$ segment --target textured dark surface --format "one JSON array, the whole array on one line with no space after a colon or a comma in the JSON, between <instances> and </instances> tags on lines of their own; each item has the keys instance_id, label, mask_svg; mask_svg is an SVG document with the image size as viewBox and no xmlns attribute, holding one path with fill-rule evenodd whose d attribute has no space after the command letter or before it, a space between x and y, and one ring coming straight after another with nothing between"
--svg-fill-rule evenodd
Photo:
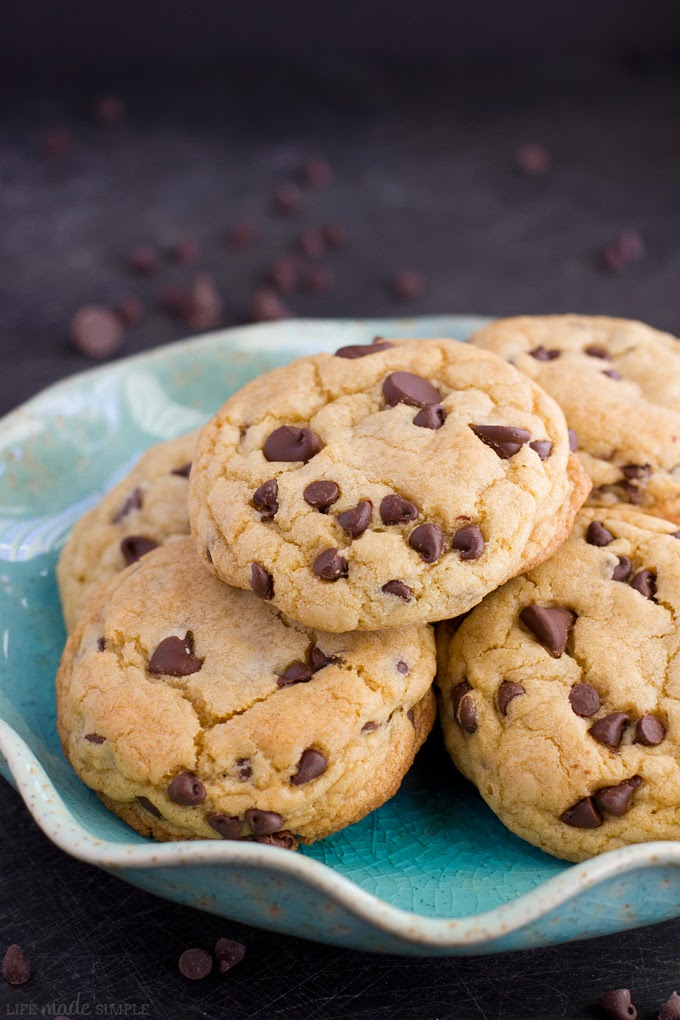
<instances>
[{"instance_id":1,"label":"textured dark surface","mask_svg":"<svg viewBox=\"0 0 680 1020\"><path fill-rule=\"evenodd\" d=\"M167 264L159 276L141 279L126 273L123 256L138 241L169 245L179 234L196 234L225 302L224 325L244 320L254 286L303 226L339 219L351 230L351 244L327 260L336 272L336 287L323 297L291 297L290 305L298 314L327 316L441 312L507 313L574 310L636 316L680 332L680 159L680 68L670 59L603 60L579 66L531 64L384 68L359 64L284 72L251 68L204 75L98 82L119 89L129 104L129 118L115 130L94 125L86 112L93 85L79 80L53 87L6 87L0 97L0 354L0 407L5 411L50 382L89 364L68 346L67 323L83 302L111 303L132 292L150 302L164 283L194 274ZM631 984L642 1020L651 1017L679 981L680 922L604 940L503 957L433 961L370 957L263 933L166 904L62 855L41 836L10 787L0 785L0 929L3 945L18 941L33 960L33 979L23 990L0 987L0 1016L60 1007L65 1015L122 1015L125 1003L154 1018L368 1018L520 1020L567 1020L598 1015L591 1006L603 989ZM334 185L309 195L304 216L288 221L270 216L271 191L316 151L327 155L336 171ZM242 939L249 946L246 961L229 976L191 984L177 975L176 959L187 946L210 947L221 935ZM646 243L646 257L617 275L602 270L598 252L624 227L638 230ZM123 355L181 337L183 330L154 307L143 323L128 334ZM514 149L526 141L541 141L552 154L552 169L540 178L526 178L514 167ZM225 226L243 215L259 223L263 239L245 254L232 254L220 239ZM392 274L409 266L425 273L429 284L422 298L403 306L389 294ZM73 151L56 161L40 156L46 130L65 123L76 136Z\"/></svg>"}]
</instances>

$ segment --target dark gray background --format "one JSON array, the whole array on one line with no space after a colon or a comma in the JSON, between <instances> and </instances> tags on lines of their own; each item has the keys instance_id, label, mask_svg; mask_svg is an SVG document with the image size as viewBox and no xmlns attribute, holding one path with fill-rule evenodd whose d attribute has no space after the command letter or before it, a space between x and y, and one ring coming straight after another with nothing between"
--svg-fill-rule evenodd
<instances>
[{"instance_id":1,"label":"dark gray background","mask_svg":"<svg viewBox=\"0 0 680 1020\"><path fill-rule=\"evenodd\" d=\"M351 41L344 53L304 49L322 33L303 4L298 22L269 9L265 29L236 21L228 39L202 17L209 5L168 4L156 21L113 18L112 5L67 5L16 4L3 34L6 56L0 101L0 405L5 411L53 380L88 365L68 344L68 321L79 304L138 293L149 303L149 315L127 338L123 355L180 337L184 330L154 307L160 284L194 275L167 265L157 277L141 280L126 273L124 255L139 240L166 245L186 231L198 237L225 302L224 325L245 320L253 289L303 226L339 219L351 230L351 244L328 260L336 272L336 288L321 298L293 296L289 303L297 314L330 316L433 312L514 313L576 310L635 316L679 332L680 64L675 56L677 4L648 4L646 19L605 2L591 34L580 19L586 6L555 4L552 23L544 5L518 4L484 45L483 17L455 5L455 24L436 7L409 27L394 21L386 4L328 15ZM631 984L643 1019L651 1017L679 981L680 922L583 944L502 957L453 960L375 958L263 933L166 904L62 855L40 835L15 793L0 786L0 928L3 943L20 942L34 961L33 982L18 992L0 985L0 1017L19 1003L83 1003L146 1004L151 1017L365 1018L531 1020L596 1016L591 1005L606 988ZM308 194L304 216L287 222L270 216L270 192L312 152L328 156L336 173L332 188ZM244 939L247 961L225 980L188 984L176 974L176 958L187 945L209 946L220 934ZM613 275L600 266L601 247L627 227L638 230L646 244L646 258ZM106 87L125 96L130 116L118 129L101 128L87 114L91 95ZM225 226L243 214L260 224L264 237L251 251L236 256L220 240ZM409 306L393 300L387 285L395 270L412 266L427 275L427 292ZM541 178L526 178L514 166L515 149L526 141L542 142L552 154L552 169ZM74 151L57 161L41 157L44 135L54 125L68 125L75 137ZM274 29L300 51L286 66Z\"/></svg>"}]
</instances>

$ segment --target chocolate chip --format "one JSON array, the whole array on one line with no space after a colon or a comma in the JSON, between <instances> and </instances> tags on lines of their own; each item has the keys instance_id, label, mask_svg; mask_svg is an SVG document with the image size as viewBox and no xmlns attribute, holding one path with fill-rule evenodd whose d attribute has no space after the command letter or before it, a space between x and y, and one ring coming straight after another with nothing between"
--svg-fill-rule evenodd
<instances>
[{"instance_id":1,"label":"chocolate chip","mask_svg":"<svg viewBox=\"0 0 680 1020\"><path fill-rule=\"evenodd\" d=\"M253 774L252 764L249 758L245 757L246 758L241 758L236 761L237 774L241 781L247 781Z\"/></svg>"},{"instance_id":2,"label":"chocolate chip","mask_svg":"<svg viewBox=\"0 0 680 1020\"><path fill-rule=\"evenodd\" d=\"M55 126L46 133L43 144L43 154L49 158L61 158L66 155L73 149L74 143L74 137L73 133L69 128L62 126Z\"/></svg>"},{"instance_id":3,"label":"chocolate chip","mask_svg":"<svg viewBox=\"0 0 680 1020\"><path fill-rule=\"evenodd\" d=\"M340 490L337 484L332 481L321 480L308 484L303 493L303 497L308 504L322 512L324 512L337 501L340 495Z\"/></svg>"},{"instance_id":4,"label":"chocolate chip","mask_svg":"<svg viewBox=\"0 0 680 1020\"><path fill-rule=\"evenodd\" d=\"M414 425L433 430L437 430L442 427L445 422L447 417L447 412L441 403L425 405L416 415L413 420Z\"/></svg>"},{"instance_id":5,"label":"chocolate chip","mask_svg":"<svg viewBox=\"0 0 680 1020\"><path fill-rule=\"evenodd\" d=\"M643 569L636 574L630 582L630 586L640 593L644 598L653 600L656 593L656 574L652 571L648 569Z\"/></svg>"},{"instance_id":6,"label":"chocolate chip","mask_svg":"<svg viewBox=\"0 0 680 1020\"><path fill-rule=\"evenodd\" d=\"M328 161L320 157L311 157L306 160L302 168L302 178L305 184L310 187L316 189L327 187L332 182L333 174L332 168Z\"/></svg>"},{"instance_id":7,"label":"chocolate chip","mask_svg":"<svg viewBox=\"0 0 680 1020\"><path fill-rule=\"evenodd\" d=\"M561 607L547 608L532 604L523 608L519 615L521 620L553 657L558 658L564 653L569 634L577 618L576 614L571 611Z\"/></svg>"},{"instance_id":8,"label":"chocolate chip","mask_svg":"<svg viewBox=\"0 0 680 1020\"><path fill-rule=\"evenodd\" d=\"M349 536L354 539L358 538L365 533L371 523L372 517L373 503L369 500L362 500L356 506L337 515L337 519L338 523Z\"/></svg>"},{"instance_id":9,"label":"chocolate chip","mask_svg":"<svg viewBox=\"0 0 680 1020\"><path fill-rule=\"evenodd\" d=\"M339 348L335 353L335 356L351 360L361 358L390 349L395 345L385 341L377 343L362 345L350 345Z\"/></svg>"},{"instance_id":10,"label":"chocolate chip","mask_svg":"<svg viewBox=\"0 0 680 1020\"><path fill-rule=\"evenodd\" d=\"M549 361L554 360L560 357L561 351L557 349L547 349L543 346L539 346L528 353L537 360L542 361Z\"/></svg>"},{"instance_id":11,"label":"chocolate chip","mask_svg":"<svg viewBox=\"0 0 680 1020\"><path fill-rule=\"evenodd\" d=\"M322 257L325 253L326 249L326 244L325 239L321 231L313 228L304 229L298 238L297 245L301 253L308 258L315 259Z\"/></svg>"},{"instance_id":12,"label":"chocolate chip","mask_svg":"<svg viewBox=\"0 0 680 1020\"><path fill-rule=\"evenodd\" d=\"M599 709L601 705L601 700L599 694L595 688L589 684L585 683L577 683L571 689L569 696L570 705L575 714L583 718L587 718L593 716Z\"/></svg>"},{"instance_id":13,"label":"chocolate chip","mask_svg":"<svg viewBox=\"0 0 680 1020\"><path fill-rule=\"evenodd\" d=\"M624 556L620 556L618 559L618 564L614 567L612 575L612 580L622 582L626 581L630 574L632 567L630 559Z\"/></svg>"},{"instance_id":14,"label":"chocolate chip","mask_svg":"<svg viewBox=\"0 0 680 1020\"><path fill-rule=\"evenodd\" d=\"M410 301L422 296L425 290L426 284L425 278L422 273L415 270L405 269L396 274L391 283L391 288L394 295L398 299L404 301Z\"/></svg>"},{"instance_id":15,"label":"chocolate chip","mask_svg":"<svg viewBox=\"0 0 680 1020\"><path fill-rule=\"evenodd\" d=\"M170 249L170 255L176 263L187 266L192 265L199 261L201 254L200 247L197 240L191 236L186 236L177 240Z\"/></svg>"},{"instance_id":16,"label":"chocolate chip","mask_svg":"<svg viewBox=\"0 0 680 1020\"><path fill-rule=\"evenodd\" d=\"M213 960L211 955L204 950L197 948L192 948L184 951L181 955L178 962L178 967L181 975L190 980L200 980L206 978L211 972L213 968Z\"/></svg>"},{"instance_id":17,"label":"chocolate chip","mask_svg":"<svg viewBox=\"0 0 680 1020\"><path fill-rule=\"evenodd\" d=\"M585 797L562 813L560 820L564 823L574 827L589 829L593 829L599 827L602 823L602 817L597 809L592 797Z\"/></svg>"},{"instance_id":18,"label":"chocolate chip","mask_svg":"<svg viewBox=\"0 0 680 1020\"><path fill-rule=\"evenodd\" d=\"M312 677L312 671L306 663L299 660L294 662L281 674L277 678L277 683L278 687L286 687L301 683L307 683L311 681Z\"/></svg>"},{"instance_id":19,"label":"chocolate chip","mask_svg":"<svg viewBox=\"0 0 680 1020\"><path fill-rule=\"evenodd\" d=\"M674 992L664 1005L659 1013L658 1020L680 1020L680 996L678 996L677 992Z\"/></svg>"},{"instance_id":20,"label":"chocolate chip","mask_svg":"<svg viewBox=\"0 0 680 1020\"><path fill-rule=\"evenodd\" d=\"M440 403L442 394L427 380L410 372L398 371L387 376L383 383L382 391L386 401L391 407L401 403L417 407Z\"/></svg>"},{"instance_id":21,"label":"chocolate chip","mask_svg":"<svg viewBox=\"0 0 680 1020\"><path fill-rule=\"evenodd\" d=\"M273 519L279 509L279 505L277 500L278 492L278 484L276 479L269 479L257 488L252 497L252 502L257 510L260 512L260 519L264 521Z\"/></svg>"},{"instance_id":22,"label":"chocolate chip","mask_svg":"<svg viewBox=\"0 0 680 1020\"><path fill-rule=\"evenodd\" d=\"M123 342L123 332L120 320L111 310L105 307L91 304L84 306L77 311L70 324L70 336L75 347L87 357L97 360L110 357L119 350Z\"/></svg>"},{"instance_id":23,"label":"chocolate chip","mask_svg":"<svg viewBox=\"0 0 680 1020\"><path fill-rule=\"evenodd\" d=\"M126 105L123 99L115 94L111 93L99 96L94 99L92 105L92 114L94 118L99 124L109 127L117 126L125 120L126 114Z\"/></svg>"},{"instance_id":24,"label":"chocolate chip","mask_svg":"<svg viewBox=\"0 0 680 1020\"><path fill-rule=\"evenodd\" d=\"M616 750L620 745L624 730L630 719L629 715L624 712L614 712L596 721L590 728L589 732L597 741L614 750Z\"/></svg>"},{"instance_id":25,"label":"chocolate chip","mask_svg":"<svg viewBox=\"0 0 680 1020\"><path fill-rule=\"evenodd\" d=\"M452 717L456 719L458 714L458 710L462 699L465 695L473 690L472 686L467 680L463 680L453 687L450 697Z\"/></svg>"},{"instance_id":26,"label":"chocolate chip","mask_svg":"<svg viewBox=\"0 0 680 1020\"><path fill-rule=\"evenodd\" d=\"M318 555L315 559L312 566L312 570L315 575L321 579L333 582L348 576L348 564L346 559L342 556L336 548L329 548Z\"/></svg>"},{"instance_id":27,"label":"chocolate chip","mask_svg":"<svg viewBox=\"0 0 680 1020\"><path fill-rule=\"evenodd\" d=\"M668 537L672 537L676 539L680 539L680 531L675 531L677 532L670 533L670 536Z\"/></svg>"},{"instance_id":28,"label":"chocolate chip","mask_svg":"<svg viewBox=\"0 0 680 1020\"><path fill-rule=\"evenodd\" d=\"M304 267L302 274L302 288L307 294L316 295L327 293L335 285L335 273L329 266L315 266L313 267Z\"/></svg>"},{"instance_id":29,"label":"chocolate chip","mask_svg":"<svg viewBox=\"0 0 680 1020\"><path fill-rule=\"evenodd\" d=\"M199 274L192 284L187 296L187 300L181 312L181 316L186 326L191 329L201 331L213 328L222 321L223 303L212 277L207 274Z\"/></svg>"},{"instance_id":30,"label":"chocolate chip","mask_svg":"<svg viewBox=\"0 0 680 1020\"><path fill-rule=\"evenodd\" d=\"M269 277L270 281L279 293L285 295L291 294L297 289L299 282L299 264L298 259L288 255L284 255L275 261L269 272Z\"/></svg>"},{"instance_id":31,"label":"chocolate chip","mask_svg":"<svg viewBox=\"0 0 680 1020\"><path fill-rule=\"evenodd\" d=\"M330 249L339 249L347 244L349 237L349 231L342 223L330 223L322 226L322 232L327 245Z\"/></svg>"},{"instance_id":32,"label":"chocolate chip","mask_svg":"<svg viewBox=\"0 0 680 1020\"><path fill-rule=\"evenodd\" d=\"M640 718L636 724L634 736L634 742L649 747L659 745L664 739L666 735L666 729L663 723L656 717L650 714L646 714Z\"/></svg>"},{"instance_id":33,"label":"chocolate chip","mask_svg":"<svg viewBox=\"0 0 680 1020\"><path fill-rule=\"evenodd\" d=\"M530 433L525 429L506 426L488 425L471 425L470 428L483 443L488 446L502 459L508 459L518 452L524 444L531 439Z\"/></svg>"},{"instance_id":34,"label":"chocolate chip","mask_svg":"<svg viewBox=\"0 0 680 1020\"><path fill-rule=\"evenodd\" d=\"M207 816L206 820L211 827L224 839L235 840L240 838L241 828L241 823L239 818L235 816L229 816L223 813L214 813Z\"/></svg>"},{"instance_id":35,"label":"chocolate chip","mask_svg":"<svg viewBox=\"0 0 680 1020\"><path fill-rule=\"evenodd\" d=\"M132 535L123 539L120 544L120 549L127 566L137 562L140 558L158 547L158 543L142 536Z\"/></svg>"},{"instance_id":36,"label":"chocolate chip","mask_svg":"<svg viewBox=\"0 0 680 1020\"><path fill-rule=\"evenodd\" d=\"M406 602L410 601L412 597L412 591L403 581L396 579L388 582L382 586L382 592L388 594L396 596Z\"/></svg>"},{"instance_id":37,"label":"chocolate chip","mask_svg":"<svg viewBox=\"0 0 680 1020\"><path fill-rule=\"evenodd\" d=\"M471 734L475 732L477 728L477 713L474 701L470 693L472 688L468 681L462 681L454 687L451 693L451 706L453 717L465 732Z\"/></svg>"},{"instance_id":38,"label":"chocolate chip","mask_svg":"<svg viewBox=\"0 0 680 1020\"><path fill-rule=\"evenodd\" d=\"M279 813L255 809L250 809L245 812L245 821L253 834L258 835L268 835L277 832L282 828L283 822L283 818Z\"/></svg>"},{"instance_id":39,"label":"chocolate chip","mask_svg":"<svg viewBox=\"0 0 680 1020\"><path fill-rule=\"evenodd\" d=\"M191 461L174 470L170 473L173 475L189 479L192 463Z\"/></svg>"},{"instance_id":40,"label":"chocolate chip","mask_svg":"<svg viewBox=\"0 0 680 1020\"><path fill-rule=\"evenodd\" d=\"M106 641L104 637L99 637L97 641L97 647L99 652L103 652L106 647Z\"/></svg>"},{"instance_id":41,"label":"chocolate chip","mask_svg":"<svg viewBox=\"0 0 680 1020\"><path fill-rule=\"evenodd\" d=\"M162 640L153 653L149 661L148 667L149 673L179 677L191 675L197 672L201 669L204 660L194 656L194 639L192 631L187 631L184 639L175 636L171 636Z\"/></svg>"},{"instance_id":42,"label":"chocolate chip","mask_svg":"<svg viewBox=\"0 0 680 1020\"><path fill-rule=\"evenodd\" d=\"M144 275L151 275L158 267L159 260L157 252L151 245L137 245L130 253L128 257L128 263L130 268L137 273Z\"/></svg>"},{"instance_id":43,"label":"chocolate chip","mask_svg":"<svg viewBox=\"0 0 680 1020\"><path fill-rule=\"evenodd\" d=\"M106 738L96 733L90 733L85 735L84 739L92 743L99 745L103 744L106 740Z\"/></svg>"},{"instance_id":44,"label":"chocolate chip","mask_svg":"<svg viewBox=\"0 0 680 1020\"><path fill-rule=\"evenodd\" d=\"M167 793L170 800L177 804L188 806L195 806L203 803L206 797L206 791L204 786L191 772L184 772L177 775L171 782L168 787Z\"/></svg>"},{"instance_id":45,"label":"chocolate chip","mask_svg":"<svg viewBox=\"0 0 680 1020\"><path fill-rule=\"evenodd\" d=\"M322 669L331 664L337 663L339 661L339 657L335 655L328 655L321 650L317 645L311 652L311 656L312 672L317 672Z\"/></svg>"},{"instance_id":46,"label":"chocolate chip","mask_svg":"<svg viewBox=\"0 0 680 1020\"><path fill-rule=\"evenodd\" d=\"M255 292L251 302L248 316L250 321L257 322L279 321L291 317L291 312L287 305L282 301L274 289L270 287L258 287Z\"/></svg>"},{"instance_id":47,"label":"chocolate chip","mask_svg":"<svg viewBox=\"0 0 680 1020\"><path fill-rule=\"evenodd\" d=\"M604 993L600 1000L600 1005L604 1012L613 1020L637 1020L637 1011L631 1000L631 992L627 989L616 989Z\"/></svg>"},{"instance_id":48,"label":"chocolate chip","mask_svg":"<svg viewBox=\"0 0 680 1020\"><path fill-rule=\"evenodd\" d=\"M242 220L231 225L226 232L226 240L228 245L237 250L242 250L253 244L259 237L259 231L256 225L250 221Z\"/></svg>"},{"instance_id":49,"label":"chocolate chip","mask_svg":"<svg viewBox=\"0 0 680 1020\"><path fill-rule=\"evenodd\" d=\"M579 447L578 438L573 429L568 428L568 433L569 447L571 452L577 452Z\"/></svg>"},{"instance_id":50,"label":"chocolate chip","mask_svg":"<svg viewBox=\"0 0 680 1020\"><path fill-rule=\"evenodd\" d=\"M370 721L365 723L361 728L361 733L372 733L376 730L380 730L380 723Z\"/></svg>"},{"instance_id":51,"label":"chocolate chip","mask_svg":"<svg viewBox=\"0 0 680 1020\"><path fill-rule=\"evenodd\" d=\"M630 779L625 780L617 785L603 787L595 791L594 799L599 809L618 817L622 816L628 809L635 790L640 786L642 781L639 776L635 776Z\"/></svg>"},{"instance_id":52,"label":"chocolate chip","mask_svg":"<svg viewBox=\"0 0 680 1020\"><path fill-rule=\"evenodd\" d=\"M161 818L162 814L154 804L147 798L143 796L137 796L137 801L144 810L156 818Z\"/></svg>"},{"instance_id":53,"label":"chocolate chip","mask_svg":"<svg viewBox=\"0 0 680 1020\"><path fill-rule=\"evenodd\" d=\"M618 381L622 380L622 376L620 372L614 369L609 369L611 370L606 370L601 373L613 380Z\"/></svg>"},{"instance_id":54,"label":"chocolate chip","mask_svg":"<svg viewBox=\"0 0 680 1020\"><path fill-rule=\"evenodd\" d=\"M645 246L642 236L636 231L629 228L623 230L612 240L603 247L601 255L603 266L611 272L616 272L622 270L631 262L641 259L645 252Z\"/></svg>"},{"instance_id":55,"label":"chocolate chip","mask_svg":"<svg viewBox=\"0 0 680 1020\"><path fill-rule=\"evenodd\" d=\"M251 564L251 577L250 586L252 591L260 598L267 600L271 600L274 595L274 584L272 575L265 570L259 563L255 562Z\"/></svg>"},{"instance_id":56,"label":"chocolate chip","mask_svg":"<svg viewBox=\"0 0 680 1020\"><path fill-rule=\"evenodd\" d=\"M527 176L539 176L545 173L550 167L550 155L543 145L536 143L526 143L519 146L515 153L515 161L519 169Z\"/></svg>"},{"instance_id":57,"label":"chocolate chip","mask_svg":"<svg viewBox=\"0 0 680 1020\"><path fill-rule=\"evenodd\" d=\"M132 327L138 324L143 319L145 311L144 305L140 298L133 295L131 295L120 300L115 306L115 312L124 326Z\"/></svg>"},{"instance_id":58,"label":"chocolate chip","mask_svg":"<svg viewBox=\"0 0 680 1020\"><path fill-rule=\"evenodd\" d=\"M589 544L600 547L606 546L616 539L615 537L600 521L596 520L590 523L586 532L586 540Z\"/></svg>"},{"instance_id":59,"label":"chocolate chip","mask_svg":"<svg viewBox=\"0 0 680 1020\"><path fill-rule=\"evenodd\" d=\"M507 715L508 707L511 701L518 697L526 694L525 688L521 684L509 681L503 681L498 692L497 699L498 709L503 716Z\"/></svg>"},{"instance_id":60,"label":"chocolate chip","mask_svg":"<svg viewBox=\"0 0 680 1020\"><path fill-rule=\"evenodd\" d=\"M651 465L647 464L642 465L634 464L623 465L621 469L625 477L629 479L644 479L650 477L653 472Z\"/></svg>"},{"instance_id":61,"label":"chocolate chip","mask_svg":"<svg viewBox=\"0 0 680 1020\"><path fill-rule=\"evenodd\" d=\"M627 480L621 482L619 486L621 493L621 498L635 505L641 505L643 501L644 497L643 491L638 486Z\"/></svg>"},{"instance_id":62,"label":"chocolate chip","mask_svg":"<svg viewBox=\"0 0 680 1020\"><path fill-rule=\"evenodd\" d=\"M188 293L186 289L176 284L170 284L163 287L159 294L159 302L162 308L170 314L180 319L184 318L190 301Z\"/></svg>"},{"instance_id":63,"label":"chocolate chip","mask_svg":"<svg viewBox=\"0 0 680 1020\"><path fill-rule=\"evenodd\" d=\"M274 833L255 837L255 842L289 850L294 849L297 841L293 833L287 830Z\"/></svg>"},{"instance_id":64,"label":"chocolate chip","mask_svg":"<svg viewBox=\"0 0 680 1020\"><path fill-rule=\"evenodd\" d=\"M283 216L291 216L300 212L303 206L303 197L301 191L295 183L291 182L283 182L276 190L273 197L273 207L275 212Z\"/></svg>"},{"instance_id":65,"label":"chocolate chip","mask_svg":"<svg viewBox=\"0 0 680 1020\"><path fill-rule=\"evenodd\" d=\"M591 345L583 349L585 353L590 356L605 360L611 360L611 357L605 348L595 345Z\"/></svg>"},{"instance_id":66,"label":"chocolate chip","mask_svg":"<svg viewBox=\"0 0 680 1020\"><path fill-rule=\"evenodd\" d=\"M219 973L225 973L242 961L246 953L246 947L242 944L236 941L225 938L219 938L216 943L214 949L214 953L218 966Z\"/></svg>"},{"instance_id":67,"label":"chocolate chip","mask_svg":"<svg viewBox=\"0 0 680 1020\"><path fill-rule=\"evenodd\" d=\"M318 435L309 428L301 428L293 426L280 426L267 437L263 449L265 459L271 462L299 462L306 463L321 451L323 445Z\"/></svg>"},{"instance_id":68,"label":"chocolate chip","mask_svg":"<svg viewBox=\"0 0 680 1020\"><path fill-rule=\"evenodd\" d=\"M290 780L291 784L297 786L305 784L322 775L326 770L328 766L328 762L325 756L320 752L312 748L307 748L303 753L298 764L298 768L297 772Z\"/></svg>"},{"instance_id":69,"label":"chocolate chip","mask_svg":"<svg viewBox=\"0 0 680 1020\"><path fill-rule=\"evenodd\" d=\"M31 974L31 969L30 962L18 944L12 944L7 949L2 962L1 970L2 976L7 983L15 988L25 984L29 981Z\"/></svg>"},{"instance_id":70,"label":"chocolate chip","mask_svg":"<svg viewBox=\"0 0 680 1020\"><path fill-rule=\"evenodd\" d=\"M425 563L436 563L441 555L444 548L444 536L438 524L421 524L409 534L408 543L420 556Z\"/></svg>"},{"instance_id":71,"label":"chocolate chip","mask_svg":"<svg viewBox=\"0 0 680 1020\"><path fill-rule=\"evenodd\" d=\"M122 522L132 511L141 509L143 505L144 494L142 489L137 486L133 491L124 501L112 518L112 523L117 524Z\"/></svg>"},{"instance_id":72,"label":"chocolate chip","mask_svg":"<svg viewBox=\"0 0 680 1020\"><path fill-rule=\"evenodd\" d=\"M529 448L536 452L542 462L549 457L552 451L552 442L548 440L537 440L529 443Z\"/></svg>"},{"instance_id":73,"label":"chocolate chip","mask_svg":"<svg viewBox=\"0 0 680 1020\"><path fill-rule=\"evenodd\" d=\"M485 548L485 542L482 533L478 527L473 525L467 525L457 531L452 541L452 548L460 552L460 559L464 561L476 560L481 556Z\"/></svg>"},{"instance_id":74,"label":"chocolate chip","mask_svg":"<svg viewBox=\"0 0 680 1020\"><path fill-rule=\"evenodd\" d=\"M416 726L415 713L414 709L409 709L406 714L409 721L415 730Z\"/></svg>"},{"instance_id":75,"label":"chocolate chip","mask_svg":"<svg viewBox=\"0 0 680 1020\"><path fill-rule=\"evenodd\" d=\"M388 526L401 524L415 520L418 516L419 512L415 505L400 495L392 494L383 497L380 507L380 514L382 522Z\"/></svg>"},{"instance_id":76,"label":"chocolate chip","mask_svg":"<svg viewBox=\"0 0 680 1020\"><path fill-rule=\"evenodd\" d=\"M207 544L205 548L205 554L208 564L213 564L213 559L211 551L209 544Z\"/></svg>"},{"instance_id":77,"label":"chocolate chip","mask_svg":"<svg viewBox=\"0 0 680 1020\"><path fill-rule=\"evenodd\" d=\"M399 661L396 666L397 671L403 675L407 675L409 672L409 667L407 663L403 661Z\"/></svg>"}]
</instances>

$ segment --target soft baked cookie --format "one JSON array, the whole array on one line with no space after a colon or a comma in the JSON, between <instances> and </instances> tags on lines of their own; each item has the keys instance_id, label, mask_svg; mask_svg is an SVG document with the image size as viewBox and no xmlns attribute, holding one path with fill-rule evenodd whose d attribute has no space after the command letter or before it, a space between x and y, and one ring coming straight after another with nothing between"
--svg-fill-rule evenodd
<instances>
[{"instance_id":1,"label":"soft baked cookie","mask_svg":"<svg viewBox=\"0 0 680 1020\"><path fill-rule=\"evenodd\" d=\"M611 509L584 509L578 516L571 537L548 561L493 593L463 620L441 625L439 632L441 717L447 747L456 765L477 787L485 800L510 830L553 855L575 861L627 844L656 839L680 839L680 535L673 524L621 505Z\"/></svg>"},{"instance_id":2,"label":"soft baked cookie","mask_svg":"<svg viewBox=\"0 0 680 1020\"><path fill-rule=\"evenodd\" d=\"M680 523L680 340L638 322L613 318L568 315L509 318L497 321L477 332L471 342L502 356L539 383L562 407L568 423L577 435L581 459L594 484L588 504L609 505L623 501Z\"/></svg>"},{"instance_id":3,"label":"soft baked cookie","mask_svg":"<svg viewBox=\"0 0 680 1020\"><path fill-rule=\"evenodd\" d=\"M61 553L57 567L57 579L67 632L73 629L89 595L96 585L105 581L155 547L176 536L188 534L188 478L198 433L193 432L157 445L145 452L130 473L103 497L101 501L78 521Z\"/></svg>"},{"instance_id":4,"label":"soft baked cookie","mask_svg":"<svg viewBox=\"0 0 680 1020\"><path fill-rule=\"evenodd\" d=\"M233 396L200 434L190 488L190 515L199 553L213 572L232 585L250 589L302 623L334 632L384 628L436 620L465 611L508 578L547 557L566 537L589 485L576 457L571 457L563 412L535 384L497 357L453 340L421 340L392 343L388 341L304 358L262 376Z\"/></svg>"},{"instance_id":5,"label":"soft baked cookie","mask_svg":"<svg viewBox=\"0 0 680 1020\"><path fill-rule=\"evenodd\" d=\"M285 846L314 841L356 821L394 795L434 721L434 633L427 625L390 632L332 635L303 629L251 593L228 587L202 568L191 538L182 538L157 549L94 593L65 649L57 679L58 727L65 753L80 777L101 796L108 807L139 831L163 840L197 838L252 838Z\"/></svg>"}]
</instances>

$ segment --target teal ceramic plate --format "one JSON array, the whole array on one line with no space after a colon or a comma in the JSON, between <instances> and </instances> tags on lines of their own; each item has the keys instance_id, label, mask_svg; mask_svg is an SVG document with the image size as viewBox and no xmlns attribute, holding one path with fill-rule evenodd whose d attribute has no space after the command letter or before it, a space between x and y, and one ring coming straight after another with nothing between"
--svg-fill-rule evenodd
<instances>
[{"instance_id":1,"label":"teal ceramic plate","mask_svg":"<svg viewBox=\"0 0 680 1020\"><path fill-rule=\"evenodd\" d=\"M622 930L680 915L680 843L648 844L611 852L585 864L570 866L549 857L505 831L473 789L461 780L442 751L435 731L396 798L360 823L320 843L293 853L260 844L208 841L156 844L138 835L106 810L65 764L56 734L53 680L64 639L54 575L56 555L74 521L129 468L144 447L198 426L227 396L256 375L300 355L370 340L374 335L466 337L482 320L460 317L405 320L283 322L232 330L177 344L76 376L51 388L0 422L0 769L19 790L38 824L61 849L160 896L267 928L360 949L424 955L474 953L518 949Z\"/></svg>"}]
</instances>

